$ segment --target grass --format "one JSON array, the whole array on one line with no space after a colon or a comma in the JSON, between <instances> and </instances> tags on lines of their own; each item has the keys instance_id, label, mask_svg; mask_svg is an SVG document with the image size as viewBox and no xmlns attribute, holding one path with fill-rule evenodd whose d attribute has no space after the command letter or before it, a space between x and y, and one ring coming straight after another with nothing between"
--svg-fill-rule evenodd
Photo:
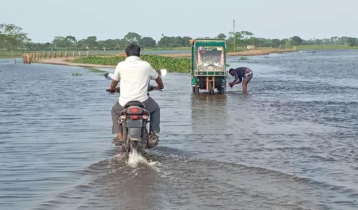
<instances>
[{"instance_id":1,"label":"grass","mask_svg":"<svg viewBox=\"0 0 358 210\"><path fill-rule=\"evenodd\" d=\"M0 50L0 58L12 58L13 56L11 51L8 51ZM21 51L14 51L14 54L16 58L22 58L23 52Z\"/></svg>"},{"instance_id":2,"label":"grass","mask_svg":"<svg viewBox=\"0 0 358 210\"><path fill-rule=\"evenodd\" d=\"M190 69L191 60L187 58L173 58L156 55L142 55L141 58L143 60L149 62L154 69L166 69L170 72L172 72L189 73L191 68ZM125 59L125 57L119 56L88 56L90 57L86 57L76 58L73 62L75 63L94 64L109 65L116 66L117 64Z\"/></svg>"},{"instance_id":3,"label":"grass","mask_svg":"<svg viewBox=\"0 0 358 210\"><path fill-rule=\"evenodd\" d=\"M100 70L95 68L88 68L86 69L93 73L106 73L107 71Z\"/></svg>"}]
</instances>

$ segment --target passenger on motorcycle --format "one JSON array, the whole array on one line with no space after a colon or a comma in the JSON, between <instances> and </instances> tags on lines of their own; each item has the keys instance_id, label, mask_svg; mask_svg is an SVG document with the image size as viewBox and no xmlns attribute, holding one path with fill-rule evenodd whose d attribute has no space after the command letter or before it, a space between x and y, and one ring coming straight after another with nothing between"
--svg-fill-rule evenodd
<instances>
[{"instance_id":1,"label":"passenger on motorcycle","mask_svg":"<svg viewBox=\"0 0 358 210\"><path fill-rule=\"evenodd\" d=\"M137 101L142 102L150 113L150 135L155 135L160 132L160 109L157 103L152 98L148 96L148 89L149 81L152 79L156 81L157 85L156 89L160 90L164 88L163 82L161 78L148 62L140 60L140 47L135 44L130 44L125 51L127 58L118 64L115 70L114 76L109 90L115 90L120 81L120 95L119 99L112 108L111 114L113 123L112 130L112 134L117 134L116 138L112 139L114 143L121 143L123 140L122 127L119 122L120 114L126 104L131 101Z\"/></svg>"}]
</instances>

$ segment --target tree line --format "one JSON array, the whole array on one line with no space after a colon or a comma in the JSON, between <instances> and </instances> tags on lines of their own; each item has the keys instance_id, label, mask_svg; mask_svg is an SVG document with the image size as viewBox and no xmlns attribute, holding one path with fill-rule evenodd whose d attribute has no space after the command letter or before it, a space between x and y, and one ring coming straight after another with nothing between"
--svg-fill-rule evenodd
<instances>
[{"instance_id":1,"label":"tree line","mask_svg":"<svg viewBox=\"0 0 358 210\"><path fill-rule=\"evenodd\" d=\"M267 47L284 48L288 48L293 46L306 45L345 45L353 47L354 46L358 46L358 38L348 37L347 36L339 37L335 36L330 38L317 39L313 38L314 39L305 40L298 36L294 36L290 38L280 39L271 39L254 37L254 33L246 31L239 32L229 32L229 36L227 36L223 33L220 33L217 38L227 39L229 48L233 48L234 42L236 47L245 47L251 45L258 47Z\"/></svg>"},{"instance_id":2,"label":"tree line","mask_svg":"<svg viewBox=\"0 0 358 210\"><path fill-rule=\"evenodd\" d=\"M161 39L157 41L151 37L144 37L134 32L129 32L121 39L117 39L97 40L97 36L90 36L84 39L77 40L73 35L64 36L55 36L52 42L40 43L32 42L22 30L22 28L12 24L0 24L0 49L11 50L28 50L32 51L55 50L124 50L129 43L136 42L143 48L165 48L186 47L190 47L190 36L165 36L163 33ZM230 32L227 34L221 33L215 38L219 38L227 40L229 50L231 50L235 47L244 47L251 45L258 47L265 47L286 48L301 45L339 45L358 46L358 39L356 38L343 36L344 37L334 37L322 39L316 39L304 40L298 36L294 36L290 38L282 39L271 39L255 37L253 33L248 31L241 31L237 32Z\"/></svg>"},{"instance_id":3,"label":"tree line","mask_svg":"<svg viewBox=\"0 0 358 210\"><path fill-rule=\"evenodd\" d=\"M50 44L50 42L44 43L35 43L31 42L25 43L26 48L32 50L42 50L75 49L79 49L84 50L88 49L93 50L123 50L131 43L135 42L143 48L153 48L158 47L162 48L185 47L190 47L189 41L191 38L187 36L181 37L180 36L174 37L163 36L158 42L151 37L144 37L134 32L129 32L121 39L116 39L98 40L96 36L90 36L85 39L78 40L73 36L70 35L65 37L61 36L56 36Z\"/></svg>"}]
</instances>

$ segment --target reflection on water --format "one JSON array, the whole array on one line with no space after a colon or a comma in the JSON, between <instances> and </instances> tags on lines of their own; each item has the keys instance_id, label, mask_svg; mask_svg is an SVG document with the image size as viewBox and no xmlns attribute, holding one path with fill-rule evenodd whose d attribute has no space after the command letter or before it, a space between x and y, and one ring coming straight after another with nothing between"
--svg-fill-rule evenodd
<instances>
[{"instance_id":1,"label":"reflection on water","mask_svg":"<svg viewBox=\"0 0 358 210\"><path fill-rule=\"evenodd\" d=\"M221 133L226 129L227 125L227 116L226 95L217 95L213 96L203 93L205 94L195 95L193 93L191 100L191 106L192 128L192 133L199 134L207 135ZM205 130L202 128L205 127Z\"/></svg>"},{"instance_id":2,"label":"reflection on water","mask_svg":"<svg viewBox=\"0 0 358 210\"><path fill-rule=\"evenodd\" d=\"M255 76L248 86L248 95L243 95L240 86L229 89L226 95L191 95L190 74L169 74L164 78L165 88L164 92L150 92L151 96L160 104L162 116L160 140L159 146L152 150L149 162L141 161L140 157L132 156L132 166L112 144L110 108L119 97L106 94L105 90L109 84L102 75L93 74L81 68L32 64L28 65L16 64L0 59L0 169L0 207L7 209L214 209L357 209L358 185L358 148L357 144L358 118L358 73L355 68L357 51L321 51L314 53L301 52L288 54L251 57L244 64L236 58L228 58L230 67L249 66L254 72ZM73 77L71 73L80 73L84 76ZM337 68L345 77L337 76Z\"/></svg>"}]
</instances>

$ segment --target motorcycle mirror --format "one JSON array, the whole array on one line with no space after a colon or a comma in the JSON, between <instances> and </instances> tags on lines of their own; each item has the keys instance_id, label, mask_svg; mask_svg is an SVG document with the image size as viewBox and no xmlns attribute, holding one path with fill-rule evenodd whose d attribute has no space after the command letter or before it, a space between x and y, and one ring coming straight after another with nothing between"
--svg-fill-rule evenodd
<instances>
[{"instance_id":1,"label":"motorcycle mirror","mask_svg":"<svg viewBox=\"0 0 358 210\"><path fill-rule=\"evenodd\" d=\"M114 78L114 74L112 73L105 73L104 75L106 79L111 80Z\"/></svg>"}]
</instances>

